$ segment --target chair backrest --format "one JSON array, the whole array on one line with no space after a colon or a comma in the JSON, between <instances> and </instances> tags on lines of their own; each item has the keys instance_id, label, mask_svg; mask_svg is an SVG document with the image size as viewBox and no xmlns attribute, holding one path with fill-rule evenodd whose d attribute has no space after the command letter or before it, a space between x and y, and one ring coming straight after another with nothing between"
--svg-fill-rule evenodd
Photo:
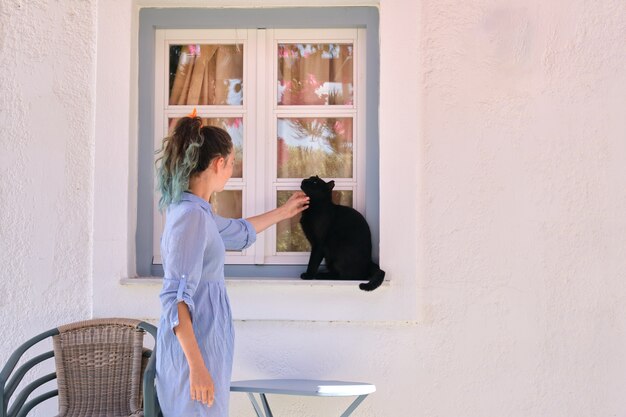
<instances>
[{"instance_id":1,"label":"chair backrest","mask_svg":"<svg viewBox=\"0 0 626 417\"><path fill-rule=\"evenodd\" d=\"M59 417L98 416L128 416L141 409L141 386L144 331L138 327L140 321L128 319L98 319L69 324L58 328L59 334L53 337L53 345L55 357L59 398Z\"/></svg>"}]
</instances>

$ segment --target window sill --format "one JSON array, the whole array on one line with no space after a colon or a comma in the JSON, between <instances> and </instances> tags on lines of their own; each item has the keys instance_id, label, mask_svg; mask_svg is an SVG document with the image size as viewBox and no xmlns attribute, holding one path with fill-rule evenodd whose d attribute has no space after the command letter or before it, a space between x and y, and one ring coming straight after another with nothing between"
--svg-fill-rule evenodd
<instances>
[{"instance_id":1,"label":"window sill","mask_svg":"<svg viewBox=\"0 0 626 417\"><path fill-rule=\"evenodd\" d=\"M299 278L272 278L236 277L230 278L226 277L226 282L228 286L244 286L252 284L301 286L310 287L334 287L355 286L366 281L325 280L303 280ZM147 277L120 278L120 284L126 286L162 286L162 277L147 276ZM390 281L385 279L380 287L390 287Z\"/></svg>"},{"instance_id":2,"label":"window sill","mask_svg":"<svg viewBox=\"0 0 626 417\"><path fill-rule=\"evenodd\" d=\"M405 320L409 317L395 300L395 294L402 291L402 284L399 280L392 286L390 281L384 281L380 288L371 292L361 291L358 286L361 281L302 280L298 278L227 278L226 283L233 310L233 320L343 321L360 321ZM162 278L157 276L122 277L116 281L122 289L121 293L130 300L129 307L121 312L116 310L116 314L130 314L130 316L145 316L149 310L154 317L158 317L160 309L158 294L162 286ZM137 303L137 299L142 299L142 303Z\"/></svg>"}]
</instances>

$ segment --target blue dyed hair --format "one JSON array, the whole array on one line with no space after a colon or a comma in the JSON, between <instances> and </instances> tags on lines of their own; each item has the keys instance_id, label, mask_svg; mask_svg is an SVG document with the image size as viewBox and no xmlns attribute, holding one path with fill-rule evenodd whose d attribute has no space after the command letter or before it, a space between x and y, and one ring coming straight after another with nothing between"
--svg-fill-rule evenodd
<instances>
[{"instance_id":1,"label":"blue dyed hair","mask_svg":"<svg viewBox=\"0 0 626 417\"><path fill-rule=\"evenodd\" d=\"M173 203L179 202L183 192L188 189L190 178L204 171L215 157L227 158L232 151L233 145L229 134L223 129L213 126L202 126L202 119L198 117L183 117L177 123L171 136L165 137L162 142L162 146L156 153L161 155L156 159L157 189L161 195L159 202L159 209L163 210Z\"/></svg>"}]
</instances>

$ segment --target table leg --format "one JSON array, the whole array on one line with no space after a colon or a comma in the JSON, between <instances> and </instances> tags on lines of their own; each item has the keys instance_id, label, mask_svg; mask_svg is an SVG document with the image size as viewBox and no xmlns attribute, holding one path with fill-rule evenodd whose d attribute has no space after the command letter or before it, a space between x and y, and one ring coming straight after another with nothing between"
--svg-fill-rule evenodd
<instances>
[{"instance_id":1,"label":"table leg","mask_svg":"<svg viewBox=\"0 0 626 417\"><path fill-rule=\"evenodd\" d=\"M248 395L257 416L258 417L274 417L269 405L267 398L265 393L259 393L260 397L263 408L262 410L257 401L253 393L249 392ZM349 417L355 410L365 399L368 395L359 395L344 412L340 417Z\"/></svg>"},{"instance_id":2,"label":"table leg","mask_svg":"<svg viewBox=\"0 0 626 417\"><path fill-rule=\"evenodd\" d=\"M249 398L251 402L256 413L257 417L265 417L262 410L261 409L256 400L253 393L248 393Z\"/></svg>"},{"instance_id":3,"label":"table leg","mask_svg":"<svg viewBox=\"0 0 626 417\"><path fill-rule=\"evenodd\" d=\"M342 417L347 417L351 415L354 411L367 396L368 395L361 395L356 398L356 399L341 416Z\"/></svg>"},{"instance_id":4,"label":"table leg","mask_svg":"<svg viewBox=\"0 0 626 417\"><path fill-rule=\"evenodd\" d=\"M266 397L264 393L261 393L260 395L264 409L265 409L266 417L273 417L273 415L271 411Z\"/></svg>"}]
</instances>

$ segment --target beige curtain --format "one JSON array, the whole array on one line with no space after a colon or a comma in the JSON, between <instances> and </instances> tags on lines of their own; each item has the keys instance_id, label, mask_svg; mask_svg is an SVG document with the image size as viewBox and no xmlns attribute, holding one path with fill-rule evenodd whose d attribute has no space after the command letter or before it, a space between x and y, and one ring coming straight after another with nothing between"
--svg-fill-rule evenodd
<instances>
[{"instance_id":1,"label":"beige curtain","mask_svg":"<svg viewBox=\"0 0 626 417\"><path fill-rule=\"evenodd\" d=\"M213 105L242 104L240 103L228 103L229 95L235 98L242 88L243 74L243 47L239 45L186 45L182 48L175 77L171 87L169 105Z\"/></svg>"}]
</instances>

